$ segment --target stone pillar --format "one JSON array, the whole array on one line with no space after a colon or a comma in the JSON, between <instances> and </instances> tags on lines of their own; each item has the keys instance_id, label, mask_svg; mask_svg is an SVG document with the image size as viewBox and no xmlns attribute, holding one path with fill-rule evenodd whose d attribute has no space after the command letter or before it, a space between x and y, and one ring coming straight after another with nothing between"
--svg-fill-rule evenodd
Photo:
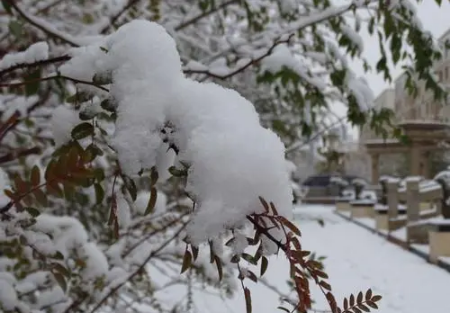
<instances>
[{"instance_id":1,"label":"stone pillar","mask_svg":"<svg viewBox=\"0 0 450 313\"><path fill-rule=\"evenodd\" d=\"M387 189L388 215L388 219L395 218L398 216L398 206L399 202L398 195L398 181L394 180L388 180L386 184L387 184Z\"/></svg>"},{"instance_id":2,"label":"stone pillar","mask_svg":"<svg viewBox=\"0 0 450 313\"><path fill-rule=\"evenodd\" d=\"M372 184L376 185L378 183L379 179L379 154L371 154L371 168Z\"/></svg>"},{"instance_id":3,"label":"stone pillar","mask_svg":"<svg viewBox=\"0 0 450 313\"><path fill-rule=\"evenodd\" d=\"M410 165L410 175L415 176L420 176L421 174L421 170L420 166L421 162L421 153L418 147L415 143L413 143L410 149L410 158L411 156Z\"/></svg>"},{"instance_id":4,"label":"stone pillar","mask_svg":"<svg viewBox=\"0 0 450 313\"><path fill-rule=\"evenodd\" d=\"M429 152L427 151L423 151L421 157L422 171L421 176L422 176L427 179L431 179L430 175L429 156Z\"/></svg>"},{"instance_id":5,"label":"stone pillar","mask_svg":"<svg viewBox=\"0 0 450 313\"><path fill-rule=\"evenodd\" d=\"M406 194L407 200L406 198L407 212L407 242L415 241L419 235L417 232L417 227L408 225L412 223L420 220L420 212L419 189L419 180L415 179L406 180Z\"/></svg>"}]
</instances>

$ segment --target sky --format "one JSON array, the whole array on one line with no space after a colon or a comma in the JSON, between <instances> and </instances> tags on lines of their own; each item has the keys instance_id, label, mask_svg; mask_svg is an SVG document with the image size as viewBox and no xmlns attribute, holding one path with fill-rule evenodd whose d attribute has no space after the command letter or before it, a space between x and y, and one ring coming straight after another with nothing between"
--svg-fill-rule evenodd
<instances>
[{"instance_id":1,"label":"sky","mask_svg":"<svg viewBox=\"0 0 450 313\"><path fill-rule=\"evenodd\" d=\"M424 0L419 4L417 6L419 11L417 11L424 28L432 33L435 37L439 37L447 31L450 27L450 0L443 0L440 8L435 2L435 0ZM383 77L374 71L370 73L364 73L361 62L351 62L353 63L352 67L356 74L364 76L371 87L375 96L378 96L385 88L392 87L389 83L384 81ZM372 36L366 31L360 33L364 41L364 55L371 65L374 67L380 56L378 45L378 39L376 35ZM394 68L391 72L393 79L397 78L401 73L401 68ZM356 130L352 130L352 134L356 135Z\"/></svg>"}]
</instances>

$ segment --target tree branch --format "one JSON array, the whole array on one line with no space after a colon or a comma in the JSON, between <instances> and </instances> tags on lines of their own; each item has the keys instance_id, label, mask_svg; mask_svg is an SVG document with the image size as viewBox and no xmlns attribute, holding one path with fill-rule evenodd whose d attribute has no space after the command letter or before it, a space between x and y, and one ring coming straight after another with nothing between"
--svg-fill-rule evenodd
<instances>
[{"instance_id":1,"label":"tree branch","mask_svg":"<svg viewBox=\"0 0 450 313\"><path fill-rule=\"evenodd\" d=\"M186 21L181 23L177 26L175 27L175 31L179 31L186 27L190 26L190 25L194 24L203 18L204 18L220 10L225 8L230 5L239 3L241 1L239 0L230 0L225 2L218 6L214 7L210 10L202 13Z\"/></svg>"},{"instance_id":2,"label":"tree branch","mask_svg":"<svg viewBox=\"0 0 450 313\"><path fill-rule=\"evenodd\" d=\"M242 72L248 68L258 63L265 58L272 54L273 50L280 44L288 43L293 36L292 34L285 39L280 40L276 40L268 50L263 54L257 58L251 60L242 66L236 69L225 75L218 75L213 73L209 70L187 70L183 72L186 74L202 74L218 79L225 80L232 77L237 74Z\"/></svg>"},{"instance_id":3,"label":"tree branch","mask_svg":"<svg viewBox=\"0 0 450 313\"><path fill-rule=\"evenodd\" d=\"M72 58L68 55L65 55L61 56L38 61L31 63L23 63L14 65L8 68L4 69L0 71L0 76L2 76L10 72L14 71L18 69L43 66L51 64L56 63L67 61L71 59Z\"/></svg>"},{"instance_id":4,"label":"tree branch","mask_svg":"<svg viewBox=\"0 0 450 313\"><path fill-rule=\"evenodd\" d=\"M0 84L0 87L9 87L9 88L13 87L17 87L24 86L24 85L32 83L45 81L57 79L59 78L68 80L81 84L90 85L100 89L104 91L109 92L109 90L108 89L104 87L91 82L80 80L66 76L60 75L52 75L54 76L50 76L42 78L35 79L27 81L24 81L16 83L8 83Z\"/></svg>"},{"instance_id":5,"label":"tree branch","mask_svg":"<svg viewBox=\"0 0 450 313\"><path fill-rule=\"evenodd\" d=\"M129 0L127 4L117 13L110 18L110 20L109 24L104 27L100 32L102 34L106 34L106 33L109 29L111 26L115 26L115 22L128 10L133 6L139 2L141 0Z\"/></svg>"},{"instance_id":6,"label":"tree branch","mask_svg":"<svg viewBox=\"0 0 450 313\"><path fill-rule=\"evenodd\" d=\"M61 34L59 34L45 25L41 25L36 19L35 17L32 17L26 13L18 6L16 1L14 0L3 0L5 1L25 20L30 24L39 29L50 36L59 40L65 43L75 47L78 47L79 45L73 41L72 40L72 39L67 38Z\"/></svg>"},{"instance_id":7,"label":"tree branch","mask_svg":"<svg viewBox=\"0 0 450 313\"><path fill-rule=\"evenodd\" d=\"M14 151L2 156L0 156L0 164L12 161L16 159L21 157L26 156L33 154L39 154L41 151L42 150L38 147L32 147L34 148L22 149Z\"/></svg>"},{"instance_id":8,"label":"tree branch","mask_svg":"<svg viewBox=\"0 0 450 313\"><path fill-rule=\"evenodd\" d=\"M134 272L124 281L113 288L98 302L90 312L93 313L97 311L108 299L111 296L119 290L123 286L129 281L139 274L143 270L144 270L147 263L154 257L171 243L175 238L179 236L182 231L184 230L188 223L184 223L182 227L181 227L167 240L159 247L155 250L151 252L148 256Z\"/></svg>"}]
</instances>

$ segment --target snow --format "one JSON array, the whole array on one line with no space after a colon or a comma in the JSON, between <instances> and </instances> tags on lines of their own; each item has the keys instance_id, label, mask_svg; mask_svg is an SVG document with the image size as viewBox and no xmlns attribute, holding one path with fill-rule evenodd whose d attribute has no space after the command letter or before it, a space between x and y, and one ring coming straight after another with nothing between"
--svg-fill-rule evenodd
<instances>
[{"instance_id":1,"label":"snow","mask_svg":"<svg viewBox=\"0 0 450 313\"><path fill-rule=\"evenodd\" d=\"M243 226L248 214L264 211L258 196L273 202L281 215L291 218L292 194L284 156L284 145L276 134L261 126L254 106L236 92L213 83L201 83L185 78L175 42L161 25L143 20L135 20L122 26L101 43L108 53L100 49L99 45L77 51L72 60L61 69L68 76L82 72L81 65L89 72L93 69L98 76L108 72L112 77L110 94L117 106L116 129L111 144L117 152L122 171L133 178L142 169L149 169L159 163L164 163L166 168L171 162L157 162L162 150L168 151L167 143L172 143L179 150L174 165L178 167L187 165L189 169L186 190L195 200L197 205L187 232L192 243L196 245L219 236L228 229ZM265 238L266 253L276 252L276 245ZM282 230L270 230L274 234L282 235Z\"/></svg>"},{"instance_id":2,"label":"snow","mask_svg":"<svg viewBox=\"0 0 450 313\"><path fill-rule=\"evenodd\" d=\"M330 277L329 281L339 304L341 304L344 297L372 288L374 294L379 294L383 297L378 304L380 309L376 312L391 313L420 313L429 311L430 302L435 312L450 312L450 304L447 300L447 291L450 284L450 275L438 267L427 262L421 258L354 224L347 221L333 213L334 207L301 205L295 209L297 223L303 234L301 240L303 249L312 250L318 256L324 256L325 270ZM253 312L272 313L279 304L279 295L272 290L279 290L283 295L293 297L295 293L287 286L285 278L289 273L288 261L283 257L270 257L268 269L262 280L255 284L248 280L244 283L251 289ZM213 295L206 294L194 294L198 312L211 312L212 307L214 313L238 313L245 310L245 301L241 291L232 298L223 300ZM315 302L312 307L318 312L329 311L329 306L320 292L311 281L312 296ZM182 287L174 287L164 292L168 297L176 293L183 294ZM325 223L324 228L316 222L321 218ZM422 292L425 290L433 290L433 292Z\"/></svg>"},{"instance_id":3,"label":"snow","mask_svg":"<svg viewBox=\"0 0 450 313\"><path fill-rule=\"evenodd\" d=\"M49 48L47 42L37 42L37 43L30 45L26 50L22 52L10 53L6 54L0 61L0 70L8 68L21 64L26 64L44 60L48 58Z\"/></svg>"},{"instance_id":4,"label":"snow","mask_svg":"<svg viewBox=\"0 0 450 313\"><path fill-rule=\"evenodd\" d=\"M65 144L71 140L71 132L74 127L81 122L78 112L64 105L60 105L53 110L53 111L50 123L51 123L51 127L53 138L55 142L56 147L59 147Z\"/></svg>"}]
</instances>

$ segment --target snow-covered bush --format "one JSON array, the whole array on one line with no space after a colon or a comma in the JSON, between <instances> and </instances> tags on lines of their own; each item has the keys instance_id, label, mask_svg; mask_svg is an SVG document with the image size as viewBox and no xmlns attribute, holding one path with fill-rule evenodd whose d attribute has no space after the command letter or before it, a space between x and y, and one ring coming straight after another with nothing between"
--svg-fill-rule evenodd
<instances>
[{"instance_id":1,"label":"snow-covered bush","mask_svg":"<svg viewBox=\"0 0 450 313\"><path fill-rule=\"evenodd\" d=\"M338 176L334 176L330 178L330 183L338 187L339 193L340 198L344 197L344 190L348 187L349 183L343 178Z\"/></svg>"},{"instance_id":2,"label":"snow-covered bush","mask_svg":"<svg viewBox=\"0 0 450 313\"><path fill-rule=\"evenodd\" d=\"M326 297L333 312L347 311L357 307L375 308L378 297L369 292L348 308L348 298L339 310L321 264L311 259L300 245L298 228L290 222L292 194L283 146L297 147L315 138L329 126L325 121L335 100L342 101L348 108L347 117L355 125L369 123L380 130L390 116L389 110L372 110L373 96L367 83L350 69L347 55L364 60L362 41L358 34L359 27L380 28L383 41L402 42L403 35L410 39L406 45L389 45L394 59L404 51L431 88L438 93L440 89L430 74L430 60L415 56L438 56L440 52L427 32L423 31L408 1L392 2L387 8L382 2L346 1L335 7L329 2L253 0L249 1L158 1L79 1L75 4L57 0L23 1L2 0L0 31L0 155L2 192L0 196L0 310L7 312L192 312L194 289L228 296L241 289L245 294L247 311L251 311L251 299L246 280L258 281L274 252L283 251L291 263L293 282L298 302L282 303L289 310L305 311L311 307L308 276L316 282ZM387 61L384 56L376 67L388 77ZM174 286L185 286L183 293L164 296ZM374 11L367 25L359 12ZM260 267L260 276L255 274L255 266ZM417 22L407 26L404 20ZM221 88L218 84L237 90Z\"/></svg>"},{"instance_id":3,"label":"snow-covered bush","mask_svg":"<svg viewBox=\"0 0 450 313\"><path fill-rule=\"evenodd\" d=\"M441 187L443 192L443 197L441 202L442 214L445 218L450 218L450 168L448 169L437 173L434 179Z\"/></svg>"},{"instance_id":4,"label":"snow-covered bush","mask_svg":"<svg viewBox=\"0 0 450 313\"><path fill-rule=\"evenodd\" d=\"M352 180L351 183L354 189L354 196L356 200L360 200L364 189L367 185L367 183L364 179L358 178L356 178Z\"/></svg>"}]
</instances>

